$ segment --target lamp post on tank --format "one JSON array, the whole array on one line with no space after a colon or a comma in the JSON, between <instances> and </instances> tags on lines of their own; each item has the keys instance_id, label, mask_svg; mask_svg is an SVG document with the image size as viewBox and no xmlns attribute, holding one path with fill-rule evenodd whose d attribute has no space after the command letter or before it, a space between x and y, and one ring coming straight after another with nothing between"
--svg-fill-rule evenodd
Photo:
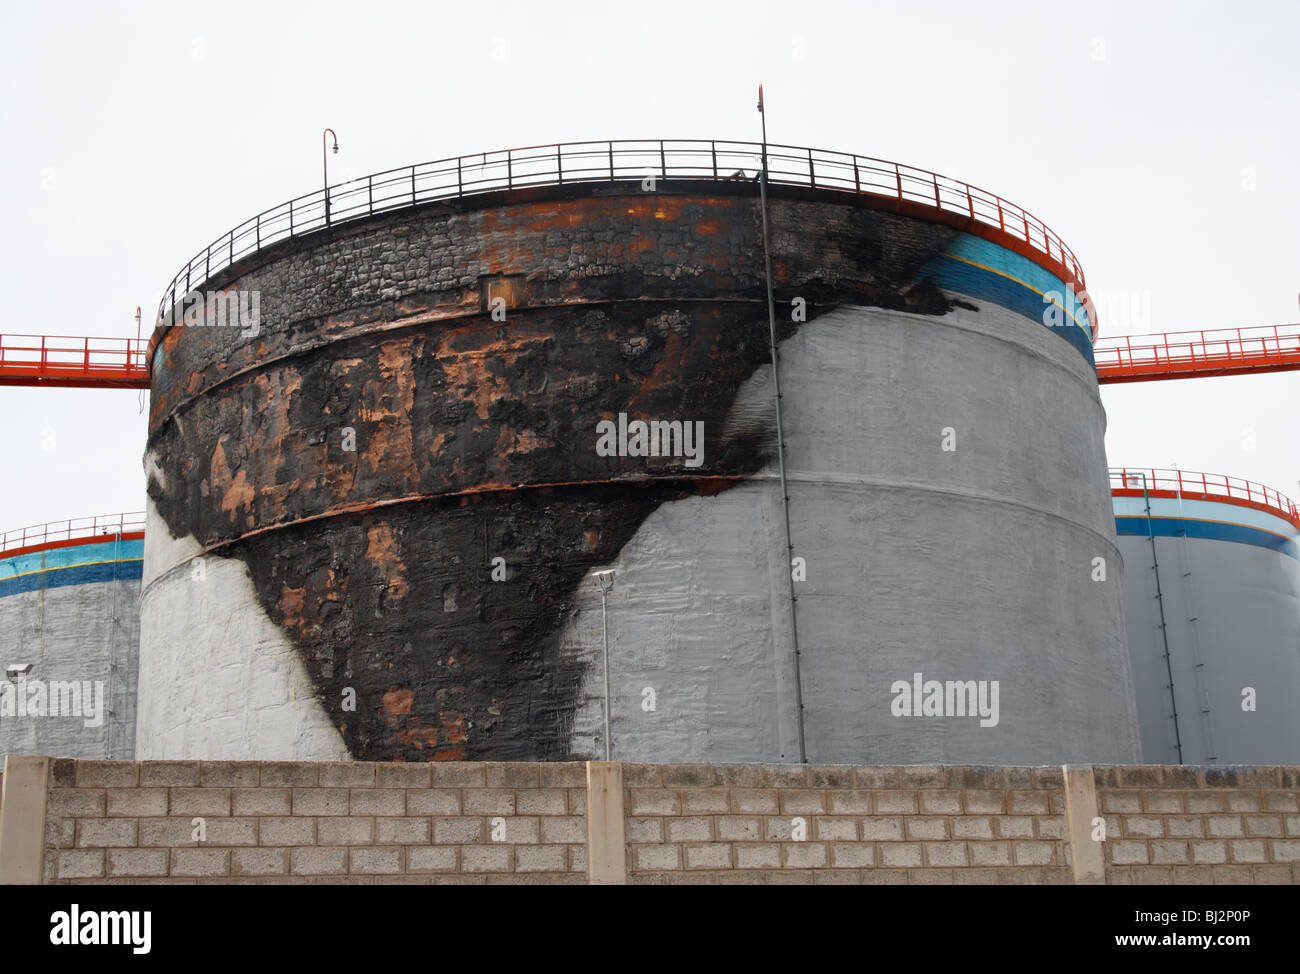
<instances>
[{"instance_id":1,"label":"lamp post on tank","mask_svg":"<svg viewBox=\"0 0 1300 974\"><path fill-rule=\"evenodd\" d=\"M322 132L322 150L325 220L328 227L331 223L327 160L328 159L326 135L333 137L333 153L337 154L339 148L336 135L332 129L327 127Z\"/></svg>"}]
</instances>

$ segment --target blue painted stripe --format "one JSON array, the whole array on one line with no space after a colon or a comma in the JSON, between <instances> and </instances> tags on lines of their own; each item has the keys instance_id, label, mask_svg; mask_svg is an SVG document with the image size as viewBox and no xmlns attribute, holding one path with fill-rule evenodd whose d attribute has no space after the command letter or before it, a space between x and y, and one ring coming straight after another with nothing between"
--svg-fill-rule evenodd
<instances>
[{"instance_id":1,"label":"blue painted stripe","mask_svg":"<svg viewBox=\"0 0 1300 974\"><path fill-rule=\"evenodd\" d=\"M143 539L115 539L41 550L0 559L0 597L33 591L93 583L117 579L135 580L142 579Z\"/></svg>"},{"instance_id":2,"label":"blue painted stripe","mask_svg":"<svg viewBox=\"0 0 1300 974\"><path fill-rule=\"evenodd\" d=\"M1055 275L1026 258L989 241L967 234L958 234L945 253L926 263L919 276L930 280L938 287L994 303L1048 326L1044 320L1044 310L1051 304L1045 295L1057 294L1068 301L1066 284ZM1051 328L1076 348L1090 365L1095 365L1092 350L1092 325L1084 307L1067 305L1059 313L1065 324Z\"/></svg>"},{"instance_id":3,"label":"blue painted stripe","mask_svg":"<svg viewBox=\"0 0 1300 974\"><path fill-rule=\"evenodd\" d=\"M1300 540L1300 530L1280 516L1240 504L1184 498L1149 497L1150 513L1155 518L1178 518L1208 522L1219 522L1255 528L1294 540ZM1113 512L1116 517L1145 517L1147 497L1112 496Z\"/></svg>"},{"instance_id":4,"label":"blue painted stripe","mask_svg":"<svg viewBox=\"0 0 1300 974\"><path fill-rule=\"evenodd\" d=\"M1154 517L1150 519L1143 517L1116 517L1116 530L1119 535L1147 537L1152 534L1158 537L1184 537L1203 539L1235 542L1266 548L1300 561L1300 545L1288 538L1268 531L1243 525L1183 518Z\"/></svg>"},{"instance_id":5,"label":"blue painted stripe","mask_svg":"<svg viewBox=\"0 0 1300 974\"><path fill-rule=\"evenodd\" d=\"M77 565L33 572L0 580L0 597L32 591L115 580L138 580L142 578L142 558Z\"/></svg>"},{"instance_id":6,"label":"blue painted stripe","mask_svg":"<svg viewBox=\"0 0 1300 974\"><path fill-rule=\"evenodd\" d=\"M96 562L138 559L143 557L144 545L143 539L126 539L119 541L98 542L46 549L6 558L0 558L0 580L31 573Z\"/></svg>"},{"instance_id":7,"label":"blue painted stripe","mask_svg":"<svg viewBox=\"0 0 1300 974\"><path fill-rule=\"evenodd\" d=\"M1069 317L1092 337L1094 329L1086 310L1077 300L1071 307L1065 307L1067 287L1062 279L1033 260L982 237L961 233L948 245L946 255L984 266L1018 281L1040 295L1056 292Z\"/></svg>"}]
</instances>

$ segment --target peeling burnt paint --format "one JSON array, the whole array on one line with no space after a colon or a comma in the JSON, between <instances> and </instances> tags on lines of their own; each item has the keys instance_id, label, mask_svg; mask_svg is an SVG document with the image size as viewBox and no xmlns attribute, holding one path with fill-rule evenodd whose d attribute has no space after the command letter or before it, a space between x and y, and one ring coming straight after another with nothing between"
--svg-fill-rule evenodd
<instances>
[{"instance_id":1,"label":"peeling burnt paint","mask_svg":"<svg viewBox=\"0 0 1300 974\"><path fill-rule=\"evenodd\" d=\"M351 251L332 239L252 271L238 286L263 289L263 332L249 344L203 331L172 329L161 338L148 448L165 477L150 476L149 493L172 533L246 562L263 608L297 645L323 703L356 759L565 760L583 673L558 651L560 625L586 572L613 559L658 504L690 494L714 493L764 466L773 442L770 421L727 425L738 388L769 358L757 208L752 198L652 196L543 201L471 214L408 216L409 226L386 220L378 236L350 235ZM810 320L841 302L943 314L949 302L914 273L950 239L950 230L850 206L786 201L773 204L773 265L779 302L804 297ZM704 422L704 464L687 470L679 460L598 457L595 425L622 412L633 418ZM508 320L491 320L482 286L509 280ZM424 274L401 270L416 240L435 241ZM493 557L508 565L507 581L490 580ZM356 691L356 712L340 708L347 687ZM355 430L356 452L344 450L344 429ZM460 259L463 279L441 273ZM782 314L781 340L797 327ZM318 273L353 285L321 285Z\"/></svg>"},{"instance_id":2,"label":"peeling burnt paint","mask_svg":"<svg viewBox=\"0 0 1300 974\"><path fill-rule=\"evenodd\" d=\"M561 760L569 758L568 742L582 677L581 668L559 652L559 633L576 587L588 570L612 558L659 502L681 496L689 488L652 485L640 488L582 486L424 502L292 528L253 539L240 546L263 605L294 639L322 698L355 757L371 760ZM492 583L486 551L506 559L507 580ZM340 708L346 686L356 689L359 706L354 714ZM386 539L385 551L373 552L376 532Z\"/></svg>"}]
</instances>

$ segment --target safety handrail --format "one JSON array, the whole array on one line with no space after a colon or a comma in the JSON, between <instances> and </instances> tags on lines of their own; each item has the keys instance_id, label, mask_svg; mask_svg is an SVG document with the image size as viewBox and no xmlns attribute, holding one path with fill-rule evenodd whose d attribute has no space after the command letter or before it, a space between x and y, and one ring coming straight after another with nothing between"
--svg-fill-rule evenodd
<instances>
[{"instance_id":1,"label":"safety handrail","mask_svg":"<svg viewBox=\"0 0 1300 974\"><path fill-rule=\"evenodd\" d=\"M1098 340L1094 347L1094 356L1098 369L1123 369L1146 365L1210 364L1254 361L1263 357L1300 352L1300 324L1285 324L1209 330L1197 330L1150 335L1116 336Z\"/></svg>"},{"instance_id":2,"label":"safety handrail","mask_svg":"<svg viewBox=\"0 0 1300 974\"><path fill-rule=\"evenodd\" d=\"M26 548L33 548L60 541L95 538L106 535L109 540L117 535L144 532L145 512L131 512L116 514L74 518L9 530L0 535L0 554Z\"/></svg>"},{"instance_id":3,"label":"safety handrail","mask_svg":"<svg viewBox=\"0 0 1300 974\"><path fill-rule=\"evenodd\" d=\"M159 305L158 321L163 324L180 299L221 270L274 243L330 226L434 201L461 198L489 192L575 183L687 179L722 180L757 178L766 147L769 183L887 197L961 215L1023 241L1085 288L1084 275L1077 259L1057 234L1029 212L995 194L927 170L875 158L796 146L720 140L624 140L563 143L485 152L416 164L365 176L300 196L260 213L223 234L187 262L166 287Z\"/></svg>"},{"instance_id":4,"label":"safety handrail","mask_svg":"<svg viewBox=\"0 0 1300 974\"><path fill-rule=\"evenodd\" d=\"M92 374L106 376L120 373L123 379L147 377L146 339L0 334L0 376L17 376L52 379L81 377Z\"/></svg>"},{"instance_id":5,"label":"safety handrail","mask_svg":"<svg viewBox=\"0 0 1300 974\"><path fill-rule=\"evenodd\" d=\"M1140 492L1144 490L1151 493L1166 492L1191 497L1206 497L1245 501L1277 513L1300 529L1300 510L1295 502L1275 489L1244 479L1217 474L1165 468L1125 468L1110 469L1111 491Z\"/></svg>"}]
</instances>

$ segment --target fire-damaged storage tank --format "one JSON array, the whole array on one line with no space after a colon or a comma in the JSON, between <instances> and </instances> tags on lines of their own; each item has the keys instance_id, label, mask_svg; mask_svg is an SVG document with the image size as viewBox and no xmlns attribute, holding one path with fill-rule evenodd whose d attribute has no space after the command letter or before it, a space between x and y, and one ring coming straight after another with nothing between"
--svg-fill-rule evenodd
<instances>
[{"instance_id":1,"label":"fire-damaged storage tank","mask_svg":"<svg viewBox=\"0 0 1300 974\"><path fill-rule=\"evenodd\" d=\"M462 157L358 180L263 213L199 253L166 291L153 341L138 749L140 757L562 760L799 761L855 763L1134 761L1138 747L1089 315L1075 258L1047 227L1005 200L922 171L853 156L770 146L768 212L783 443L778 443L757 144L600 142Z\"/></svg>"}]
</instances>

